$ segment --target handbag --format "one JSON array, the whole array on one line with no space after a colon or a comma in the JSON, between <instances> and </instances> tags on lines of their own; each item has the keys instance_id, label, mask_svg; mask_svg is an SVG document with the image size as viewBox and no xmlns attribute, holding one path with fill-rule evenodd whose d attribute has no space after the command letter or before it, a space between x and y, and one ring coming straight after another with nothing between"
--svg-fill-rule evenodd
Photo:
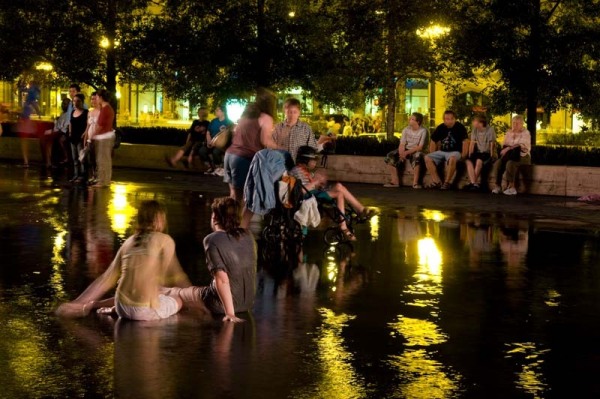
<instances>
[{"instance_id":1,"label":"handbag","mask_svg":"<svg viewBox=\"0 0 600 399\"><path fill-rule=\"evenodd\" d=\"M502 160L506 162L507 161L520 161L521 155L520 157L521 151L521 150L520 146L519 146L512 149L507 152L502 156ZM507 146L502 147L505 148L509 146Z\"/></svg>"}]
</instances>

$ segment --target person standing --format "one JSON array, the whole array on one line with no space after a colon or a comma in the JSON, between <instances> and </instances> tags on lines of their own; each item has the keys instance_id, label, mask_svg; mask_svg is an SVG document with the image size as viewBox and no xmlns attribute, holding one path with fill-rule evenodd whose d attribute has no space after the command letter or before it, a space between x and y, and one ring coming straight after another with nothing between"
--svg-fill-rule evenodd
<instances>
[{"instance_id":1,"label":"person standing","mask_svg":"<svg viewBox=\"0 0 600 399\"><path fill-rule=\"evenodd\" d=\"M295 98L288 98L284 104L284 110L285 120L275 125L275 130L273 134L273 138L279 149L286 151L295 163L299 147L308 146L316 150L317 148L317 141L310 126L306 123L299 120L301 113L301 102Z\"/></svg>"},{"instance_id":2,"label":"person standing","mask_svg":"<svg viewBox=\"0 0 600 399\"><path fill-rule=\"evenodd\" d=\"M409 125L403 130L397 154L390 153L386 158L391 177L390 183L384 185L384 187L399 187L400 183L400 177L406 164L406 160L410 162L413 168L413 188L418 189L423 188L419 183L421 168L424 156L422 151L427 137L427 129L422 127L423 115L416 112L411 115L409 121Z\"/></svg>"},{"instance_id":3,"label":"person standing","mask_svg":"<svg viewBox=\"0 0 600 399\"><path fill-rule=\"evenodd\" d=\"M224 182L229 183L230 197L243 204L243 190L252 159L257 152L264 148L275 149L279 148L272 138L273 124L276 107L276 96L269 90L262 88L257 91L256 101L247 105L234 132L231 146L225 151L224 168ZM243 228L248 227L242 222Z\"/></svg>"},{"instance_id":4,"label":"person standing","mask_svg":"<svg viewBox=\"0 0 600 399\"><path fill-rule=\"evenodd\" d=\"M91 92L90 101L92 108L88 113L87 123L87 127L83 137L83 143L84 153L80 154L81 162L83 162L90 178L88 182L90 184L95 184L97 176L95 150L93 138L96 132L97 120L100 112L100 108L98 104L98 97L97 92Z\"/></svg>"},{"instance_id":5,"label":"person standing","mask_svg":"<svg viewBox=\"0 0 600 399\"><path fill-rule=\"evenodd\" d=\"M437 127L431 137L429 152L425 157L425 161L427 169L433 181L426 188L438 188L444 190L450 189L455 175L457 163L468 152L468 135L465 126L456 120L456 115L454 111L448 110L444 112L444 122ZM445 170L445 175L443 182L438 174L437 167L444 162Z\"/></svg>"},{"instance_id":6,"label":"person standing","mask_svg":"<svg viewBox=\"0 0 600 399\"><path fill-rule=\"evenodd\" d=\"M84 106L85 95L81 93L77 93L73 98L74 109L70 117L69 134L69 139L71 150L74 170L71 182L80 183L85 182L86 176L85 162L80 161L80 153L83 149L84 145L84 139L83 137L87 129L88 111Z\"/></svg>"},{"instance_id":7,"label":"person standing","mask_svg":"<svg viewBox=\"0 0 600 399\"><path fill-rule=\"evenodd\" d=\"M520 115L512 117L512 128L506 132L502 149L500 152L500 157L494 164L492 174L495 178L496 185L491 193L498 194L501 192L506 195L516 195L515 181L520 165L531 165L531 137L530 133L524 126L524 118Z\"/></svg>"},{"instance_id":8,"label":"person standing","mask_svg":"<svg viewBox=\"0 0 600 399\"><path fill-rule=\"evenodd\" d=\"M479 114L474 117L472 124L472 131L468 154L468 158L466 164L468 175L470 183L464 188L468 190L479 190L480 186L479 179L484 166L487 166L494 157L496 149L496 134L493 127L488 125L486 115Z\"/></svg>"},{"instance_id":9,"label":"person standing","mask_svg":"<svg viewBox=\"0 0 600 399\"><path fill-rule=\"evenodd\" d=\"M112 176L112 151L114 146L115 134L114 127L115 113L112 107L109 103L110 97L109 93L104 89L100 89L97 94L97 101L100 111L96 124L95 133L93 137L97 168L97 183L92 186L97 187L107 187L110 185Z\"/></svg>"}]
</instances>

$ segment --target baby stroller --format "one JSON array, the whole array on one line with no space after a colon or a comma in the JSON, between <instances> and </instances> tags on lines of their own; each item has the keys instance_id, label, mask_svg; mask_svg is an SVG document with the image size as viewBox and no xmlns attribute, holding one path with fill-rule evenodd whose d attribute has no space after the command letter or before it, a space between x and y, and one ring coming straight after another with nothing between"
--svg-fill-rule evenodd
<instances>
[{"instance_id":1,"label":"baby stroller","mask_svg":"<svg viewBox=\"0 0 600 399\"><path fill-rule=\"evenodd\" d=\"M294 219L294 216L300 207L304 197L302 185L290 176L284 175L281 180L275 183L276 199L276 206L265 217L266 223L261 235L267 247L274 248L285 247L283 248L294 249L294 253L298 254L302 246L304 235L303 229L299 222ZM280 193L286 193L281 196Z\"/></svg>"}]
</instances>

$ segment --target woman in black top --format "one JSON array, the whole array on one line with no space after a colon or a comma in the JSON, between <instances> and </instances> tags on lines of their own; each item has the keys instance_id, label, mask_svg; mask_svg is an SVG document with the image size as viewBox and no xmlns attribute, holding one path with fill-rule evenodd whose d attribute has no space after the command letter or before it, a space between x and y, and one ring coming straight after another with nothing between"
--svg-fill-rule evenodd
<instances>
[{"instance_id":1,"label":"woman in black top","mask_svg":"<svg viewBox=\"0 0 600 399\"><path fill-rule=\"evenodd\" d=\"M84 145L82 137L86 130L87 124L88 110L84 108L84 102L85 96L81 93L77 93L73 99L74 110L73 111L70 118L69 137L73 161L74 171L71 182L81 183L86 181L85 174L87 170L85 163L87 156L80 162L80 153L83 149Z\"/></svg>"}]
</instances>

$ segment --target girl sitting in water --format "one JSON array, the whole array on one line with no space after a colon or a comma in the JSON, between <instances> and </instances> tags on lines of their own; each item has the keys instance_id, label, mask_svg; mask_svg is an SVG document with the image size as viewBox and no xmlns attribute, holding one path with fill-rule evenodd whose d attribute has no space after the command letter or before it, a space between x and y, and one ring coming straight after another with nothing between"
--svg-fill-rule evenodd
<instances>
[{"instance_id":1,"label":"girl sitting in water","mask_svg":"<svg viewBox=\"0 0 600 399\"><path fill-rule=\"evenodd\" d=\"M138 212L136 232L124 242L108 269L100 276L75 300L61 305L56 311L59 316L75 317L87 315L92 309L103 308L102 313L116 312L119 317L135 320L156 320L166 318L178 312L182 306L182 301L178 295L171 295L162 288L166 286L189 287L190 283L188 277L182 269L175 254L175 244L172 238L164 232L167 226L166 214L162 206L156 201L143 201ZM116 286L115 298L100 300L110 290Z\"/></svg>"}]
</instances>

